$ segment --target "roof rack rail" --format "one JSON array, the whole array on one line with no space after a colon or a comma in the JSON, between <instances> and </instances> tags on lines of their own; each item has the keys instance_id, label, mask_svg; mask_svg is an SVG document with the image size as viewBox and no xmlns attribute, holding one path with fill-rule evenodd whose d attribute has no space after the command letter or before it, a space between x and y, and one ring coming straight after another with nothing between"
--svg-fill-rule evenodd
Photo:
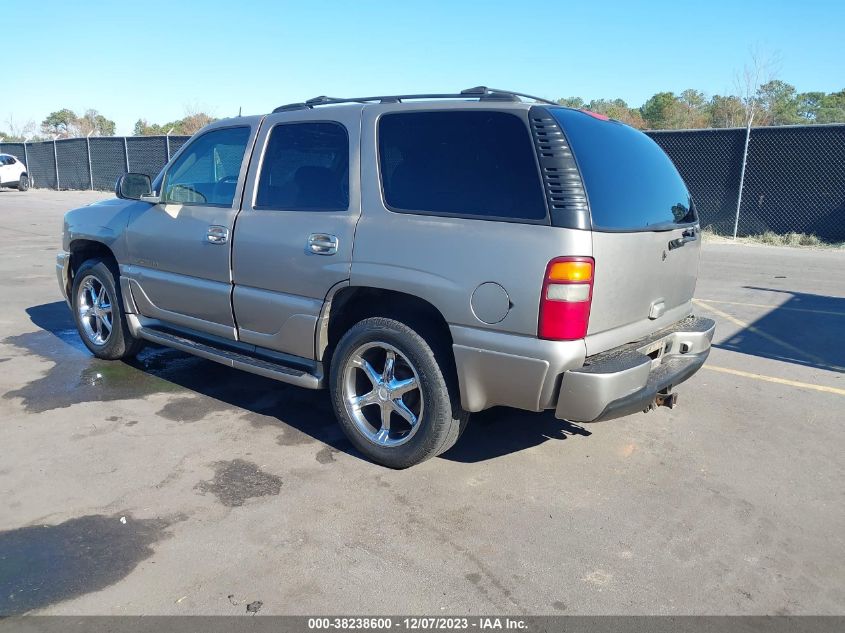
<instances>
[{"instance_id":1,"label":"roof rack rail","mask_svg":"<svg viewBox=\"0 0 845 633\"><path fill-rule=\"evenodd\" d=\"M482 101L518 101L522 98L545 104L554 105L559 105L552 101L523 93L512 91L478 86L463 90L459 93L444 93L393 95L347 98L338 98L322 95L300 103L293 103L280 106L274 109L272 113L277 113L291 110L312 109L317 106L351 103L400 103L407 100L434 99L458 99L477 98Z\"/></svg>"}]
</instances>

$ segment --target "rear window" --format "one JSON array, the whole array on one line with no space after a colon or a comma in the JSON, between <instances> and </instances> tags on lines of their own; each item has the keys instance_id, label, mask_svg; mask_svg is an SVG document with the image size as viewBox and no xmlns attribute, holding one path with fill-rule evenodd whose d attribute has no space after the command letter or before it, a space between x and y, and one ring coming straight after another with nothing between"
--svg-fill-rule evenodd
<instances>
[{"instance_id":1,"label":"rear window","mask_svg":"<svg viewBox=\"0 0 845 633\"><path fill-rule=\"evenodd\" d=\"M576 110L550 108L550 112L563 128L577 161L586 189L594 228L612 230L665 229L675 225L695 222L696 216L689 193L675 166L659 146L646 135L624 124L600 119Z\"/></svg>"},{"instance_id":2,"label":"rear window","mask_svg":"<svg viewBox=\"0 0 845 633\"><path fill-rule=\"evenodd\" d=\"M545 221L547 214L533 146L526 123L516 116L505 112L451 110L386 114L380 118L378 133L380 167L385 203L392 211L524 221Z\"/></svg>"}]
</instances>

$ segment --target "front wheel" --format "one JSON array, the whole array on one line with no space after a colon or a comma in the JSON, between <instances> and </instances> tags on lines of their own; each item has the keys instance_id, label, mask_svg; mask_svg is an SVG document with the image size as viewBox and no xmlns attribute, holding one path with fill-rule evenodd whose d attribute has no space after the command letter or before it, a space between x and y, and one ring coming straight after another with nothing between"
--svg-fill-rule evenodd
<instances>
[{"instance_id":1,"label":"front wheel","mask_svg":"<svg viewBox=\"0 0 845 633\"><path fill-rule=\"evenodd\" d=\"M343 336L333 356L330 373L330 385L335 412L346 435L356 448L377 463L393 468L406 468L444 452L455 443L466 425L468 416L457 403L456 385L451 385L441 366L444 361L442 354L440 360L428 341L407 325L393 319L374 317L359 322Z\"/></svg>"},{"instance_id":2,"label":"front wheel","mask_svg":"<svg viewBox=\"0 0 845 633\"><path fill-rule=\"evenodd\" d=\"M18 190L23 192L28 190L30 184L28 175L22 175L19 180L17 187Z\"/></svg>"},{"instance_id":3,"label":"front wheel","mask_svg":"<svg viewBox=\"0 0 845 633\"><path fill-rule=\"evenodd\" d=\"M133 358L143 346L143 341L134 337L129 328L122 306L122 300L117 282L119 273L105 261L98 258L84 262L74 276L72 291L72 305L74 317L78 331L85 345L98 358L110 360Z\"/></svg>"}]
</instances>

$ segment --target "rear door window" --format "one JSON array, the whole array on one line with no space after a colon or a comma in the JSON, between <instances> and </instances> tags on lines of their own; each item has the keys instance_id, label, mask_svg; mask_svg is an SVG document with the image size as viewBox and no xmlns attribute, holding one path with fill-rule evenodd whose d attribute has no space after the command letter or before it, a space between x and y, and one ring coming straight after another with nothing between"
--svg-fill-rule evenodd
<instances>
[{"instance_id":1,"label":"rear door window","mask_svg":"<svg viewBox=\"0 0 845 633\"><path fill-rule=\"evenodd\" d=\"M349 142L346 127L334 122L303 122L277 125L271 132L262 164L254 208L263 209L322 211L343 211L349 207Z\"/></svg>"},{"instance_id":2,"label":"rear door window","mask_svg":"<svg viewBox=\"0 0 845 633\"><path fill-rule=\"evenodd\" d=\"M580 111L562 108L549 108L550 112L562 127L573 151L587 191L594 230L661 230L695 222L696 215L688 190L673 163L658 145L646 135L625 124L600 119Z\"/></svg>"},{"instance_id":3,"label":"rear door window","mask_svg":"<svg viewBox=\"0 0 845 633\"><path fill-rule=\"evenodd\" d=\"M386 114L379 120L378 135L380 168L385 205L391 210L400 212L534 222L546 222L547 213L533 146L527 125L522 119L510 113L490 111L451 110Z\"/></svg>"}]
</instances>

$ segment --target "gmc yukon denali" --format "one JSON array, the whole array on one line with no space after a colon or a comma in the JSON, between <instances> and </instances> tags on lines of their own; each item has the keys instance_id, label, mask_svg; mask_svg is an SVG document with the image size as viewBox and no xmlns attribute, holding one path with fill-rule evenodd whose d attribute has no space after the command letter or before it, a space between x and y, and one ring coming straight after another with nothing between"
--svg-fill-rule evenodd
<instances>
[{"instance_id":1,"label":"gmc yukon denali","mask_svg":"<svg viewBox=\"0 0 845 633\"><path fill-rule=\"evenodd\" d=\"M117 181L115 197L66 213L57 276L85 345L100 359L132 358L146 342L167 346L300 387L329 390L338 421L354 446L373 461L396 469L411 466L451 448L465 427L470 413L501 405L533 411L554 410L557 418L590 423L676 403L673 388L701 368L709 352L715 323L691 314L700 254L699 225L691 198L673 163L649 137L619 122L518 93L479 87L454 94L380 96L346 99L322 97L276 108L271 114L220 120L201 130L180 149L154 181L142 174L126 174Z\"/></svg>"}]
</instances>

